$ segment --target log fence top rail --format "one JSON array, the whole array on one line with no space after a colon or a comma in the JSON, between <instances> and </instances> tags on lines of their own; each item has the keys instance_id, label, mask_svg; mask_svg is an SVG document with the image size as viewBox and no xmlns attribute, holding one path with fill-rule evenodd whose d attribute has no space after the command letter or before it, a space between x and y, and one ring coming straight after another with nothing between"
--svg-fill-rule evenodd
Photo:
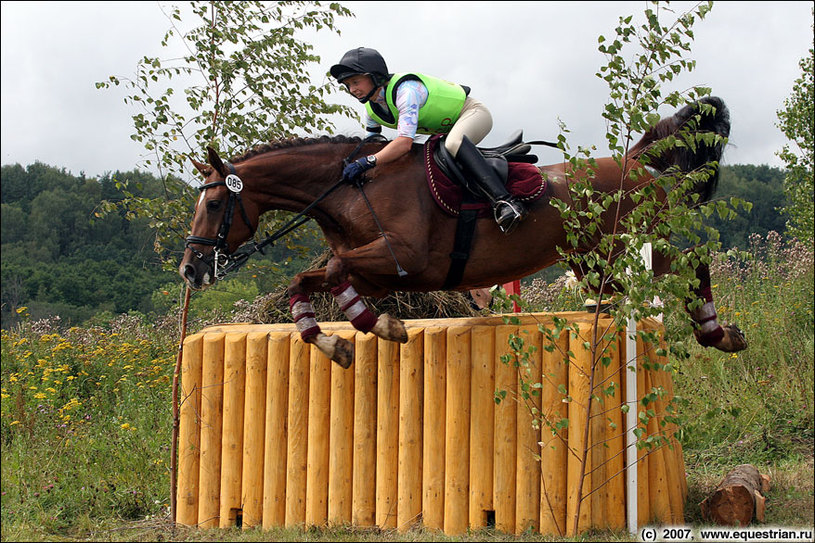
<instances>
[{"instance_id":1,"label":"log fence top rail","mask_svg":"<svg viewBox=\"0 0 815 543\"><path fill-rule=\"evenodd\" d=\"M478 317L460 317L429 319L407 319L403 321L407 329L439 327L468 326L496 326L505 325L504 318L518 319L519 324L525 326L537 324L551 324L554 317L565 319L571 323L592 323L594 319L594 313L581 311L572 312L542 313L516 313ZM272 333L276 332L289 333L296 332L295 323L276 323L264 324L242 323L222 323L205 327L194 335L218 333ZM347 321L319 322L319 326L325 330L330 332L350 329L352 325ZM662 324L652 318L643 320L640 324L640 328L651 330L661 328ZM605 314L601 314L598 324L602 326L608 326L611 322L611 318Z\"/></svg>"}]
</instances>

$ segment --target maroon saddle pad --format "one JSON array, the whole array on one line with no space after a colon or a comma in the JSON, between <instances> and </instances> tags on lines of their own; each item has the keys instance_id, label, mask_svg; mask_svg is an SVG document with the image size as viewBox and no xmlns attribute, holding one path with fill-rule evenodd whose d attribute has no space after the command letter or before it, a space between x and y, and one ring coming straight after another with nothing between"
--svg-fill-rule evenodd
<instances>
[{"instance_id":1,"label":"maroon saddle pad","mask_svg":"<svg viewBox=\"0 0 815 543\"><path fill-rule=\"evenodd\" d=\"M425 144L424 149L426 176L430 191L438 205L447 213L453 216L458 216L462 207L466 189L447 177L442 171L434 159L434 152L440 141L440 136L432 136ZM533 202L545 194L546 182L540 170L532 164L513 162L508 162L508 177L506 185L509 192L521 201L525 203ZM487 201L474 204L467 204L468 209L479 209L478 216L486 216L491 209L491 205Z\"/></svg>"}]
</instances>

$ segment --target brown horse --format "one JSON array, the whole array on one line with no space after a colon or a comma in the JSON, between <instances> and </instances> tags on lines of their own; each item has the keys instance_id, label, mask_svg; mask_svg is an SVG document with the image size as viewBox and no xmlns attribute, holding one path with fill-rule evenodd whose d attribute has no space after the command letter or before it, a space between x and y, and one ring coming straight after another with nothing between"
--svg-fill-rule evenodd
<instances>
[{"instance_id":1,"label":"brown horse","mask_svg":"<svg viewBox=\"0 0 815 543\"><path fill-rule=\"evenodd\" d=\"M457 220L440 209L428 190L422 145L415 145L408 155L373 170L362 194L359 187L339 182L344 160L356 150L365 155L378 151L384 143L365 143L356 138L298 139L257 148L229 163L222 161L214 150L208 148L208 165L192 161L205 178L179 272L193 290L212 285L241 245L253 236L261 214L274 209L302 212L317 221L334 255L324 268L296 275L289 287L293 317L304 340L313 344L345 368L354 360L352 346L340 337L324 335L317 324L308 294L331 290L355 328L389 340L407 341L403 322L386 314L375 316L362 302L359 295L381 297L393 291L431 291L443 289L450 265ZM465 290L507 283L552 265L560 259L557 247L568 247L560 213L548 202L551 197L570 202L568 162L540 167L541 174L548 179L545 197L528 206L528 215L511 235L503 234L491 218L477 220L470 256L456 290ZM614 193L622 187L627 192L655 179L641 174L635 182L628 173L641 165L635 159L653 143L675 132L693 116L712 109L715 113L702 116L697 129L729 136L729 113L719 98L705 98L708 109L692 103L659 123L641 139L624 160L625 174L613 158L598 158L591 185L599 192ZM735 325L719 326L711 293L708 267L703 265L696 269L700 284L693 292L706 303L701 308L690 311L699 343L729 352L747 348L744 337ZM676 166L687 172L719 161L723 144L670 150L650 161L657 172ZM657 252L652 260L655 275L670 272L670 262ZM704 201L710 197L716 183L717 174L695 189ZM623 201L623 214L634 206L631 201ZM614 218L610 211L602 224L613 224Z\"/></svg>"}]
</instances>

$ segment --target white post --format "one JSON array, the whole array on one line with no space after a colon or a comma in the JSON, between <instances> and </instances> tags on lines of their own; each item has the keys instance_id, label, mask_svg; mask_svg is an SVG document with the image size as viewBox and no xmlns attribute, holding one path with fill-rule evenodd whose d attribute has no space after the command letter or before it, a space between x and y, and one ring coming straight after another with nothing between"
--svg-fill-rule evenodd
<instances>
[{"instance_id":1,"label":"white post","mask_svg":"<svg viewBox=\"0 0 815 543\"><path fill-rule=\"evenodd\" d=\"M626 415L626 504L627 524L629 533L635 538L638 531L638 514L637 491L638 485L636 437L634 431L637 425L637 382L636 367L637 359L636 336L636 322L633 317L628 320L626 335L626 351L627 355L626 368L626 405L630 407Z\"/></svg>"},{"instance_id":2,"label":"white post","mask_svg":"<svg viewBox=\"0 0 815 543\"><path fill-rule=\"evenodd\" d=\"M636 437L634 431L637 426L637 375L636 370L638 357L636 335L637 327L635 317L630 317L627 324L626 335L626 396L625 401L629 409L626 415L625 427L626 431L626 511L628 531L635 537L638 531L638 481ZM652 252L651 243L644 243L640 253L646 268L650 270L652 266ZM654 303L662 304L656 299Z\"/></svg>"}]
</instances>

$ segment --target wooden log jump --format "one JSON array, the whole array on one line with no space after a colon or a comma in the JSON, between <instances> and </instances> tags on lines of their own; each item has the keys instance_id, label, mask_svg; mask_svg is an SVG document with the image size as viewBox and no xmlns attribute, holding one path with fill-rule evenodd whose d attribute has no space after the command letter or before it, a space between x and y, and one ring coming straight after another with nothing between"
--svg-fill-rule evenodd
<instances>
[{"instance_id":1,"label":"wooden log jump","mask_svg":"<svg viewBox=\"0 0 815 543\"><path fill-rule=\"evenodd\" d=\"M418 523L452 535L493 525L500 531L519 534L528 530L553 535L574 535L573 520L580 502L577 532L592 528L625 529L625 443L622 410L627 356L624 337L613 336L604 355L611 363L594 362L584 345L592 336L592 314L579 312L554 314L580 326L579 334L560 334L554 349L539 328L553 329L553 314L517 314L520 324L507 324L499 317L406 321L409 342L400 345L352 330L349 323L321 323L323 329L355 343L355 363L345 371L302 340L292 324L211 326L185 339L182 364L177 523L205 527L250 527L352 525L405 531ZM664 417L673 393L670 374L651 365L667 363L654 346L639 341L637 399L660 390L651 403L630 407L650 414L641 441L658 434L665 438L658 447L638 449L638 523L681 524L687 490L681 449ZM529 357L520 368L499 359L510 352L509 337L523 338ZM543 385L524 402L519 378ZM507 391L505 400L495 403L496 390ZM650 321L640 326L657 331L661 325ZM604 331L611 321L602 318L597 325ZM555 424L568 416L568 427Z\"/></svg>"}]
</instances>

